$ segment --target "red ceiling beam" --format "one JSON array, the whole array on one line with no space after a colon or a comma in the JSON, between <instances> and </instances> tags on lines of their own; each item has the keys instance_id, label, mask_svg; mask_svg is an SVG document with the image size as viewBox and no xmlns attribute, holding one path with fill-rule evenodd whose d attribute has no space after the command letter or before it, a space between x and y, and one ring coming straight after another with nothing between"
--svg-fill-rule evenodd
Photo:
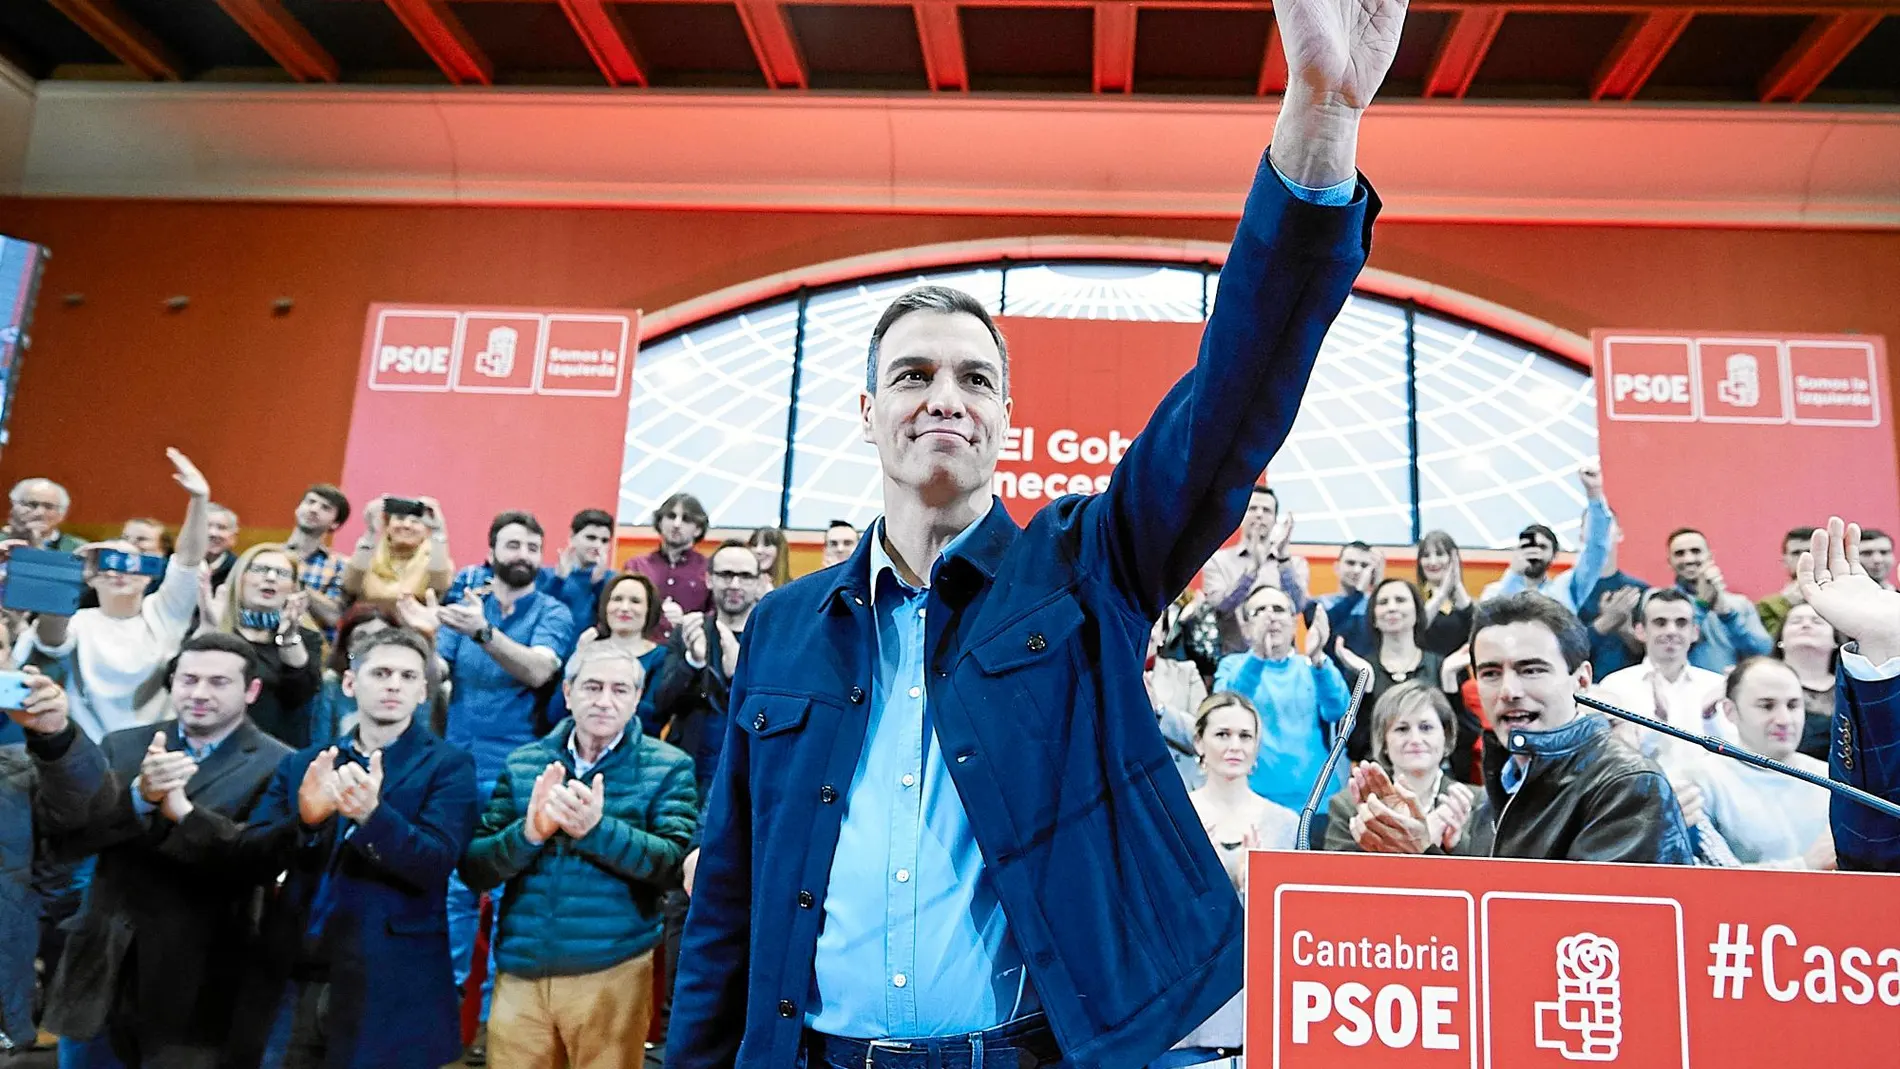
<instances>
[{"instance_id":1,"label":"red ceiling beam","mask_svg":"<svg viewBox=\"0 0 1900 1069\"><path fill-rule=\"evenodd\" d=\"M928 80L932 89L941 92L966 92L969 88L967 65L961 33L960 21L956 7L942 4L912 3Z\"/></svg>"},{"instance_id":2,"label":"red ceiling beam","mask_svg":"<svg viewBox=\"0 0 1900 1069\"><path fill-rule=\"evenodd\" d=\"M476 84L493 85L493 66L443 0L385 0L386 4L452 83L458 85Z\"/></svg>"},{"instance_id":3,"label":"red ceiling beam","mask_svg":"<svg viewBox=\"0 0 1900 1069\"><path fill-rule=\"evenodd\" d=\"M287 72L301 82L338 82L340 74L337 62L278 0L216 0L219 6L262 48Z\"/></svg>"},{"instance_id":4,"label":"red ceiling beam","mask_svg":"<svg viewBox=\"0 0 1900 1069\"><path fill-rule=\"evenodd\" d=\"M1464 97L1504 19L1505 11L1496 7L1466 7L1459 10L1441 42L1424 84L1423 95L1427 97Z\"/></svg>"},{"instance_id":5,"label":"red ceiling beam","mask_svg":"<svg viewBox=\"0 0 1900 1069\"><path fill-rule=\"evenodd\" d=\"M804 60L791 31L787 17L781 4L775 0L738 0L737 8L769 87L780 89L808 89L808 80Z\"/></svg>"},{"instance_id":6,"label":"red ceiling beam","mask_svg":"<svg viewBox=\"0 0 1900 1069\"><path fill-rule=\"evenodd\" d=\"M1276 19L1270 26L1256 93L1261 96L1283 94L1287 88L1289 73L1283 42L1279 33Z\"/></svg>"},{"instance_id":7,"label":"red ceiling beam","mask_svg":"<svg viewBox=\"0 0 1900 1069\"><path fill-rule=\"evenodd\" d=\"M1880 21L1882 16L1876 12L1852 12L1817 18L1789 51L1764 78L1759 88L1759 98L1764 102L1800 102L1808 97Z\"/></svg>"},{"instance_id":8,"label":"red ceiling beam","mask_svg":"<svg viewBox=\"0 0 1900 1069\"><path fill-rule=\"evenodd\" d=\"M1619 40L1594 76L1591 93L1591 100L1630 100L1634 98L1689 24L1693 14L1685 10L1652 10L1632 17Z\"/></svg>"},{"instance_id":9,"label":"red ceiling beam","mask_svg":"<svg viewBox=\"0 0 1900 1069\"><path fill-rule=\"evenodd\" d=\"M1094 61L1093 88L1096 93L1131 93L1134 73L1137 8L1133 2L1098 3L1094 8Z\"/></svg>"},{"instance_id":10,"label":"red ceiling beam","mask_svg":"<svg viewBox=\"0 0 1900 1069\"><path fill-rule=\"evenodd\" d=\"M628 86L645 87L648 83L643 63L636 48L617 15L600 0L559 0L560 5L608 84L617 87Z\"/></svg>"},{"instance_id":11,"label":"red ceiling beam","mask_svg":"<svg viewBox=\"0 0 1900 1069\"><path fill-rule=\"evenodd\" d=\"M49 0L50 4L120 60L149 79L177 81L183 79L183 64L164 43L128 15L111 0Z\"/></svg>"}]
</instances>

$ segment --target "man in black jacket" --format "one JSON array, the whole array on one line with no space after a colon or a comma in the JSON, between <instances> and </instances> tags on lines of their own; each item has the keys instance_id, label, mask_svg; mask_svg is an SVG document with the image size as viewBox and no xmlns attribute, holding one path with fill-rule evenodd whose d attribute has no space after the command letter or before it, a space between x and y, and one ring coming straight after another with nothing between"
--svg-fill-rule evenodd
<instances>
[{"instance_id":1,"label":"man in black jacket","mask_svg":"<svg viewBox=\"0 0 1900 1069\"><path fill-rule=\"evenodd\" d=\"M288 748L252 725L246 711L259 692L258 661L249 643L233 634L206 633L187 640L171 669L171 698L179 719L154 727L134 727L109 734L98 745L110 772L102 789L92 793L82 826L51 838L53 850L64 856L98 855L97 869L77 931L69 940L48 999L46 1028L72 1040L106 1036L115 1056L127 1066L216 1066L230 1030L245 963L256 950L254 910L262 882L256 874L198 849L176 834L175 822L196 807L237 820L247 819ZM69 725L60 734L28 734L43 783L56 784L83 774L91 742Z\"/></svg>"},{"instance_id":2,"label":"man in black jacket","mask_svg":"<svg viewBox=\"0 0 1900 1069\"><path fill-rule=\"evenodd\" d=\"M1604 716L1579 713L1574 694L1592 683L1589 634L1573 612L1546 596L1526 592L1479 603L1473 625L1472 660L1482 705L1491 727L1485 738L1486 798L1474 814L1465 852L1510 858L1692 864L1693 847L1674 792L1660 768L1613 738ZM1424 819L1417 800L1397 785L1362 802L1355 824L1356 839L1364 849L1388 852L1423 852Z\"/></svg>"}]
</instances>

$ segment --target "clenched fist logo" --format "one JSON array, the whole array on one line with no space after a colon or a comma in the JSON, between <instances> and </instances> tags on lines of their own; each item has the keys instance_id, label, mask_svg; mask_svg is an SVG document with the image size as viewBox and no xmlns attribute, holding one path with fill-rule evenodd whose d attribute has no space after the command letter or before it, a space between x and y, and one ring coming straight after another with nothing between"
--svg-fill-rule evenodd
<instances>
[{"instance_id":1,"label":"clenched fist logo","mask_svg":"<svg viewBox=\"0 0 1900 1069\"><path fill-rule=\"evenodd\" d=\"M1536 1046L1558 1050L1566 1060L1601 1062L1615 1061L1622 1039L1620 951L1614 940L1590 933L1581 933L1561 939L1556 948L1557 1001L1536 1003Z\"/></svg>"}]
</instances>

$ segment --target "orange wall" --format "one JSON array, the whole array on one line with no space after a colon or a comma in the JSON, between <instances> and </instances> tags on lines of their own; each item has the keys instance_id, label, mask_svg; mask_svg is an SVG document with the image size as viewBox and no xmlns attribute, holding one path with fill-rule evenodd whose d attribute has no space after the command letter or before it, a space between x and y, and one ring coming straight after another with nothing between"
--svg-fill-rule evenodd
<instances>
[{"instance_id":1,"label":"orange wall","mask_svg":"<svg viewBox=\"0 0 1900 1069\"><path fill-rule=\"evenodd\" d=\"M282 527L303 485L339 476L365 311L371 301L658 308L745 280L835 258L929 243L1030 234L1120 234L1225 240L1232 223L1190 220L282 205L0 199L0 232L43 243L53 250L18 391L11 443L0 457L0 483L44 473L74 489L73 523L99 524L149 512L175 522L183 501L168 481L163 447L175 444L202 461L217 496L255 528ZM1378 230L1372 265L1474 293L1578 332L1608 326L1882 333L1900 345L1900 233L1761 231L1391 223ZM270 302L286 295L297 302L289 316L273 318ZM561 443L523 443L559 463ZM192 299L182 313L163 308L173 294Z\"/></svg>"}]
</instances>

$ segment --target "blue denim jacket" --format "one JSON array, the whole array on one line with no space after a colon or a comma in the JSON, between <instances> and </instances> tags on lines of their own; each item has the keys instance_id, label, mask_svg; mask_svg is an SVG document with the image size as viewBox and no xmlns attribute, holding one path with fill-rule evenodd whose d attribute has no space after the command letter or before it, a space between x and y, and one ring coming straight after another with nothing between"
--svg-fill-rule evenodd
<instances>
[{"instance_id":1,"label":"blue denim jacket","mask_svg":"<svg viewBox=\"0 0 1900 1069\"><path fill-rule=\"evenodd\" d=\"M999 501L940 566L927 600L926 678L935 728L994 885L1058 1043L1071 1069L1135 1069L1159 1054L1240 990L1243 960L1241 910L1160 738L1141 677L1150 623L1238 525L1254 482L1289 432L1323 338L1364 262L1377 201L1363 181L1349 206L1324 208L1298 201L1263 159L1242 218L1195 368L1171 389L1100 495L1063 497L1019 529ZM674 1001L667 1058L670 1069L793 1068L809 1006L815 946L847 790L864 744L876 651L870 601L867 539L851 560L767 595L755 610L733 684L731 725L711 791Z\"/></svg>"}]
</instances>

